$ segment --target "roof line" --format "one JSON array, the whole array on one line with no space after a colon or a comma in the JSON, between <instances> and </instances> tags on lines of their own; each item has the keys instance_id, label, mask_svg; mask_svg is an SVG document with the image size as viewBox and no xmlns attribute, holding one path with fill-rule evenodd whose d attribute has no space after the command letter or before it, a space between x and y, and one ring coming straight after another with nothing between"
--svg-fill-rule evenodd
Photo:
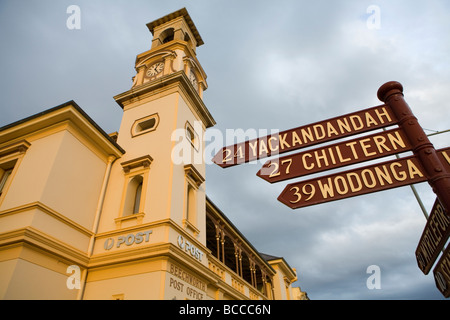
<instances>
[{"instance_id":1,"label":"roof line","mask_svg":"<svg viewBox=\"0 0 450 320\"><path fill-rule=\"evenodd\" d=\"M0 132L29 121L51 113L57 110L70 106L74 107L88 122L92 125L110 142L123 154L125 153L125 150L112 139L92 118L75 102L75 101L71 100L64 103L51 108L30 116L1 127L0 128Z\"/></svg>"}]
</instances>

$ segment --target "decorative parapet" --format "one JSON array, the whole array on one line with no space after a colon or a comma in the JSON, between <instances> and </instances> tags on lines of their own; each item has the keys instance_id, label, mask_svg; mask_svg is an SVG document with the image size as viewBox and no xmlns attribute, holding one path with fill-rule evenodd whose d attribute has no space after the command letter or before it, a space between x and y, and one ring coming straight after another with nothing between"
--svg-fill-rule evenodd
<instances>
[{"instance_id":1,"label":"decorative parapet","mask_svg":"<svg viewBox=\"0 0 450 320\"><path fill-rule=\"evenodd\" d=\"M245 294L245 287L243 283L239 280L238 281L235 277L231 276L231 283L233 288L234 288L243 294Z\"/></svg>"},{"instance_id":2,"label":"decorative parapet","mask_svg":"<svg viewBox=\"0 0 450 320\"><path fill-rule=\"evenodd\" d=\"M223 268L219 267L217 263L214 263L210 258L208 261L208 265L209 269L219 276L224 282L225 280L225 271Z\"/></svg>"},{"instance_id":3,"label":"decorative parapet","mask_svg":"<svg viewBox=\"0 0 450 320\"><path fill-rule=\"evenodd\" d=\"M210 270L217 274L224 283L228 285L235 291L237 296L244 296L251 300L267 300L268 297L254 287L228 267L215 257L211 254L208 254L208 265Z\"/></svg>"}]
</instances>

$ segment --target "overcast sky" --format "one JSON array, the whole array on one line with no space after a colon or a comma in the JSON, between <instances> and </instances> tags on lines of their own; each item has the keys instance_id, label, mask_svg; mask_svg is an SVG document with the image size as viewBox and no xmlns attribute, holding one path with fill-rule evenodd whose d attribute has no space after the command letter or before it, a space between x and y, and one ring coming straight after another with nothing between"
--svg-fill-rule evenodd
<instances>
[{"instance_id":1,"label":"overcast sky","mask_svg":"<svg viewBox=\"0 0 450 320\"><path fill-rule=\"evenodd\" d=\"M208 76L204 102L217 122L214 129L224 133L227 129L286 130L381 104L376 95L378 88L387 81L395 80L403 83L405 98L427 133L450 129L449 108L450 88L450 4L446 1L311 1L211 0L179 1L130 0L122 1L46 1L2 0L0 4L0 89L1 99L0 127L73 99L107 132L118 131L122 112L112 97L131 88L136 55L149 49L152 37L145 24L183 7L187 8L205 43L196 50L198 58ZM251 163L226 169L211 164L207 165L206 188L209 197L260 252L285 258L290 266L297 269L299 280L295 283L313 299L443 299L434 282L432 272L425 277L417 266L414 253L426 222L425 218L410 188L405 187L295 210L290 209L276 199L287 183L270 184L255 175L262 163ZM70 15L66 11L71 4L81 8L81 29L67 29L66 22ZM380 267L381 288L369 290L366 284L368 267L373 265ZM431 210L435 197L427 183L415 186L427 210ZM449 133L430 137L436 148L449 147Z\"/></svg>"}]
</instances>

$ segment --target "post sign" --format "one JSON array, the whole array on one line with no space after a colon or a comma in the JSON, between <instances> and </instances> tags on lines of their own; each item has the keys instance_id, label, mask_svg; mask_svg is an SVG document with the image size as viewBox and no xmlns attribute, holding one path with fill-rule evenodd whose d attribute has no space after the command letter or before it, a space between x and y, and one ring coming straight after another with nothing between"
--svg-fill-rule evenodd
<instances>
[{"instance_id":1,"label":"post sign","mask_svg":"<svg viewBox=\"0 0 450 320\"><path fill-rule=\"evenodd\" d=\"M384 105L380 105L353 113L323 121L277 133L277 134L250 140L230 146L224 147L213 157L212 161L223 168L232 166L291 151L349 136L362 133L396 124L397 120L388 106Z\"/></svg>"},{"instance_id":2,"label":"post sign","mask_svg":"<svg viewBox=\"0 0 450 320\"><path fill-rule=\"evenodd\" d=\"M404 152L411 150L411 146L408 140L402 132L398 129L393 129L368 136L364 136L351 141L346 141L307 151L267 161L256 175L271 183L282 181L341 167Z\"/></svg>"},{"instance_id":3,"label":"post sign","mask_svg":"<svg viewBox=\"0 0 450 320\"><path fill-rule=\"evenodd\" d=\"M423 168L415 156L398 159L335 174L294 183L287 185L278 198L279 201L294 209L347 198L402 186L426 181Z\"/></svg>"},{"instance_id":4,"label":"post sign","mask_svg":"<svg viewBox=\"0 0 450 320\"><path fill-rule=\"evenodd\" d=\"M450 298L450 244L444 252L433 271L434 276L436 285L439 290L446 298Z\"/></svg>"},{"instance_id":5,"label":"post sign","mask_svg":"<svg viewBox=\"0 0 450 320\"><path fill-rule=\"evenodd\" d=\"M450 234L450 218L448 218L442 205L437 198L433 207L426 224L415 253L418 265L424 274L428 274L434 263L445 245Z\"/></svg>"}]
</instances>

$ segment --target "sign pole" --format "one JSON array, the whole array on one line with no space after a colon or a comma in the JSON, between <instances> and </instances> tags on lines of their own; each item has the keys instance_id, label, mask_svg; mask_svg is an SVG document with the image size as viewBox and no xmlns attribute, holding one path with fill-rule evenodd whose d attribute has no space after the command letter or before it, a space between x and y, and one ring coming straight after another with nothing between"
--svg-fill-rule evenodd
<instances>
[{"instance_id":1,"label":"sign pole","mask_svg":"<svg viewBox=\"0 0 450 320\"><path fill-rule=\"evenodd\" d=\"M392 81L384 84L380 87L377 94L378 98L386 104L390 106L392 111L396 116L398 120L398 124L409 140L412 146L413 152L421 163L424 169L428 182L446 210L449 214L450 206L450 171L443 164L439 158L437 153L433 145L430 141L406 102L403 93L403 86L398 82Z\"/></svg>"}]
</instances>

